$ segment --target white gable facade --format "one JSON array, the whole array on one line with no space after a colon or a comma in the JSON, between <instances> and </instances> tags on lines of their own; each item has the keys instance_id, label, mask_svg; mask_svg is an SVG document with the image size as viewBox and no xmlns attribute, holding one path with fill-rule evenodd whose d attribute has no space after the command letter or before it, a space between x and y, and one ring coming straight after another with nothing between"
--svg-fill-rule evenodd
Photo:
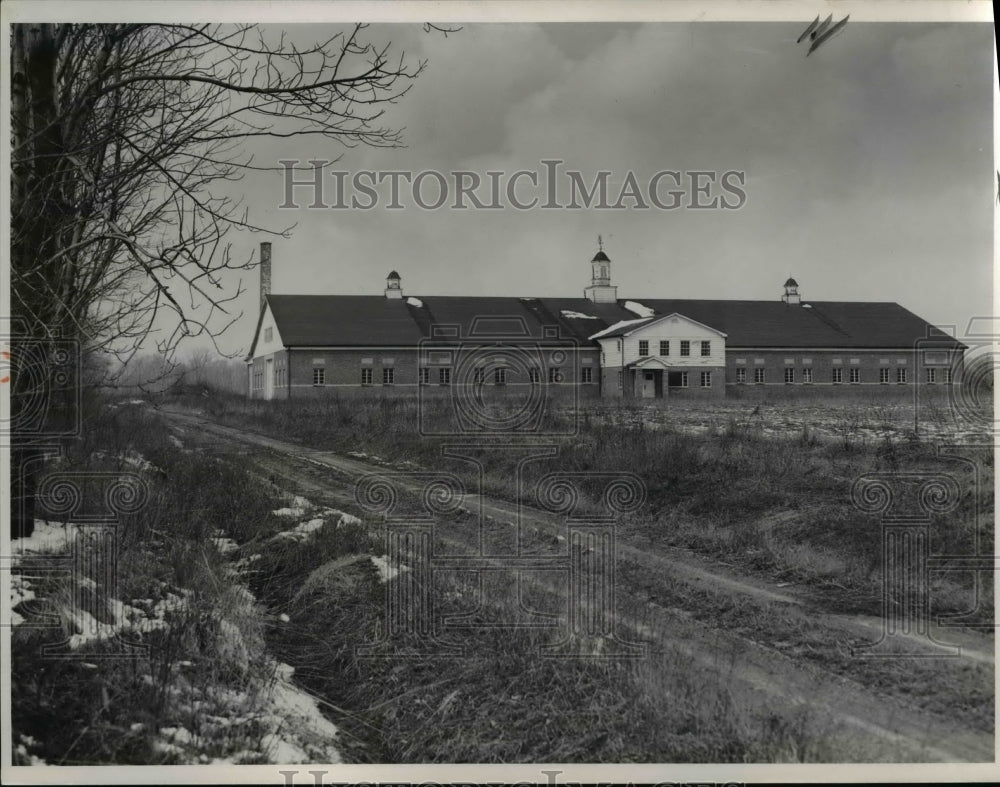
<instances>
[{"instance_id":1,"label":"white gable facade","mask_svg":"<svg viewBox=\"0 0 1000 787\"><path fill-rule=\"evenodd\" d=\"M610 328L591 337L601 345L602 387L607 394L639 398L666 398L671 391L689 390L702 392L706 395L724 395L725 385L726 334L682 315L676 313L650 319L631 321Z\"/></svg>"},{"instance_id":2,"label":"white gable facade","mask_svg":"<svg viewBox=\"0 0 1000 787\"><path fill-rule=\"evenodd\" d=\"M265 304L259 328L248 361L248 389L252 398L274 399L278 395L278 389L284 389L287 384L286 354L280 333L269 304Z\"/></svg>"}]
</instances>

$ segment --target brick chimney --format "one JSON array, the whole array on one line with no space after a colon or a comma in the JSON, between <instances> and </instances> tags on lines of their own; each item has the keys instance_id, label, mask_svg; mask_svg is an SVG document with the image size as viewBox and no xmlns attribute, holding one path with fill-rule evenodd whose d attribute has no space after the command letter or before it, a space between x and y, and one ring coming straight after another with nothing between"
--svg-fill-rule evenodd
<instances>
[{"instance_id":1,"label":"brick chimney","mask_svg":"<svg viewBox=\"0 0 1000 787\"><path fill-rule=\"evenodd\" d=\"M271 291L271 242L260 242L260 266L259 270L260 282L260 306L262 310L265 303L265 296L269 295Z\"/></svg>"}]
</instances>

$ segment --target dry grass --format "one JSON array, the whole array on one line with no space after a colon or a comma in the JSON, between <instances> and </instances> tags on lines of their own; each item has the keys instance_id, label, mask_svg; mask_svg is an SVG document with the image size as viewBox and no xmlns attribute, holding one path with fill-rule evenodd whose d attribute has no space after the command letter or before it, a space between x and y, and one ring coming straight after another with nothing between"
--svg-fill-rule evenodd
<instances>
[{"instance_id":1,"label":"dry grass","mask_svg":"<svg viewBox=\"0 0 1000 787\"><path fill-rule=\"evenodd\" d=\"M936 445L913 438L913 391L900 389L846 389L838 396L816 391L804 396L776 388L756 393L760 413L737 397L716 402L673 403L657 411L621 403L590 402L578 414L554 407L548 425L564 426L575 418L579 427L574 436L560 439L560 456L528 464L524 484L529 491L542 475L553 470L637 473L646 483L649 503L636 515L621 523L621 532L658 544L689 547L743 567L805 582L847 588L835 597L837 609L876 612L881 594L881 535L877 519L852 506L850 492L854 479L870 473L955 474L965 490L957 511L933 520L933 554L972 554L978 541L980 553L992 553L993 457L989 444L971 454L983 477L976 488L971 466L942 457ZM198 397L196 405L220 421L295 440L312 447L344 453L362 451L380 463L443 469L458 474L471 490L479 483L474 466L440 456L445 439L421 434L418 403L406 397L385 398L379 392L295 402L249 402L234 396ZM511 501L520 493L514 482L518 453L492 450L474 454L484 467L484 491ZM930 420L945 418L949 393L943 388L922 393L921 412ZM449 422L449 404L441 397L425 406L424 433ZM955 575L942 581L955 584L941 598L967 604L966 577ZM768 433L769 425L790 421L787 438ZM824 417L827 439L820 439L808 419ZM696 434L686 427L693 422L704 428ZM977 530L974 512L978 505L981 515Z\"/></svg>"},{"instance_id":2,"label":"dry grass","mask_svg":"<svg viewBox=\"0 0 1000 787\"><path fill-rule=\"evenodd\" d=\"M98 573L108 567L106 555L98 562L84 553L73 576L25 571L36 600L18 607L26 622L12 629L12 718L18 759L25 764L36 758L51 764L162 764L208 762L216 758L249 763L268 761L266 737L274 730L265 718L276 665L267 654L263 635L268 622L220 550L218 538L246 540L268 525L275 497L245 472L221 461L182 452L170 443L164 423L139 406L90 411L82 440L71 445L62 469L136 472L137 456L152 463L140 471L150 490L149 504L117 526L116 597ZM39 649L87 632L79 617L80 611L121 632L121 641L145 647L145 653L103 636L76 645L66 657L39 658ZM55 614L57 626L41 628L39 614ZM87 589L80 606L74 586Z\"/></svg>"}]
</instances>

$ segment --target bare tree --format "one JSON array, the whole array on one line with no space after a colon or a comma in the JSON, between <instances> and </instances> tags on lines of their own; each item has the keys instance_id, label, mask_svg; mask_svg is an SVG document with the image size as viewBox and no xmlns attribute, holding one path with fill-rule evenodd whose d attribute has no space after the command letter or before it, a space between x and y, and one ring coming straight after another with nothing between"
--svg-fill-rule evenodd
<instances>
[{"instance_id":1,"label":"bare tree","mask_svg":"<svg viewBox=\"0 0 1000 787\"><path fill-rule=\"evenodd\" d=\"M156 324L155 349L168 357L184 336L217 335L238 317L229 309L240 292L231 272L249 269L256 261L234 258L227 238L233 229L284 234L289 229L258 226L230 184L261 168L247 152L249 140L313 137L349 146L398 146L399 131L382 125L384 109L405 95L424 66L369 40L366 25L356 25L304 49L255 25L15 24L11 31L11 232L12 366L27 364L22 348L59 337L77 339L89 350L104 348L126 358L149 340ZM26 401L37 402L37 374L14 373L11 399L14 421Z\"/></svg>"},{"instance_id":2,"label":"bare tree","mask_svg":"<svg viewBox=\"0 0 1000 787\"><path fill-rule=\"evenodd\" d=\"M84 339L90 345L127 351L145 340L155 317L160 325L167 311L172 329L156 341L159 351L171 351L184 335L216 334L235 318L226 307L239 295L224 285L225 272L248 268L250 260L234 260L225 238L231 229L286 231L256 225L241 201L226 194L225 184L258 167L244 147L251 138L321 137L346 145L397 146L400 133L379 124L386 106L402 98L425 65L390 55L390 45L374 46L360 24L303 50L254 26L37 24L12 26L12 291L15 317L33 338L59 333Z\"/></svg>"}]
</instances>

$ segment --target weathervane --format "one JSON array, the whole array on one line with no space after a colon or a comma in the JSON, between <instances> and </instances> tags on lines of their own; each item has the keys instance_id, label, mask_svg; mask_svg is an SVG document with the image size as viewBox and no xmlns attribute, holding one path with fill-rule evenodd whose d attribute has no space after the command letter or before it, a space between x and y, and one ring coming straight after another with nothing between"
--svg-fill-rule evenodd
<instances>
[{"instance_id":1,"label":"weathervane","mask_svg":"<svg viewBox=\"0 0 1000 787\"><path fill-rule=\"evenodd\" d=\"M603 243L602 236L599 234L598 238L599 248L600 251L603 251Z\"/></svg>"}]
</instances>

